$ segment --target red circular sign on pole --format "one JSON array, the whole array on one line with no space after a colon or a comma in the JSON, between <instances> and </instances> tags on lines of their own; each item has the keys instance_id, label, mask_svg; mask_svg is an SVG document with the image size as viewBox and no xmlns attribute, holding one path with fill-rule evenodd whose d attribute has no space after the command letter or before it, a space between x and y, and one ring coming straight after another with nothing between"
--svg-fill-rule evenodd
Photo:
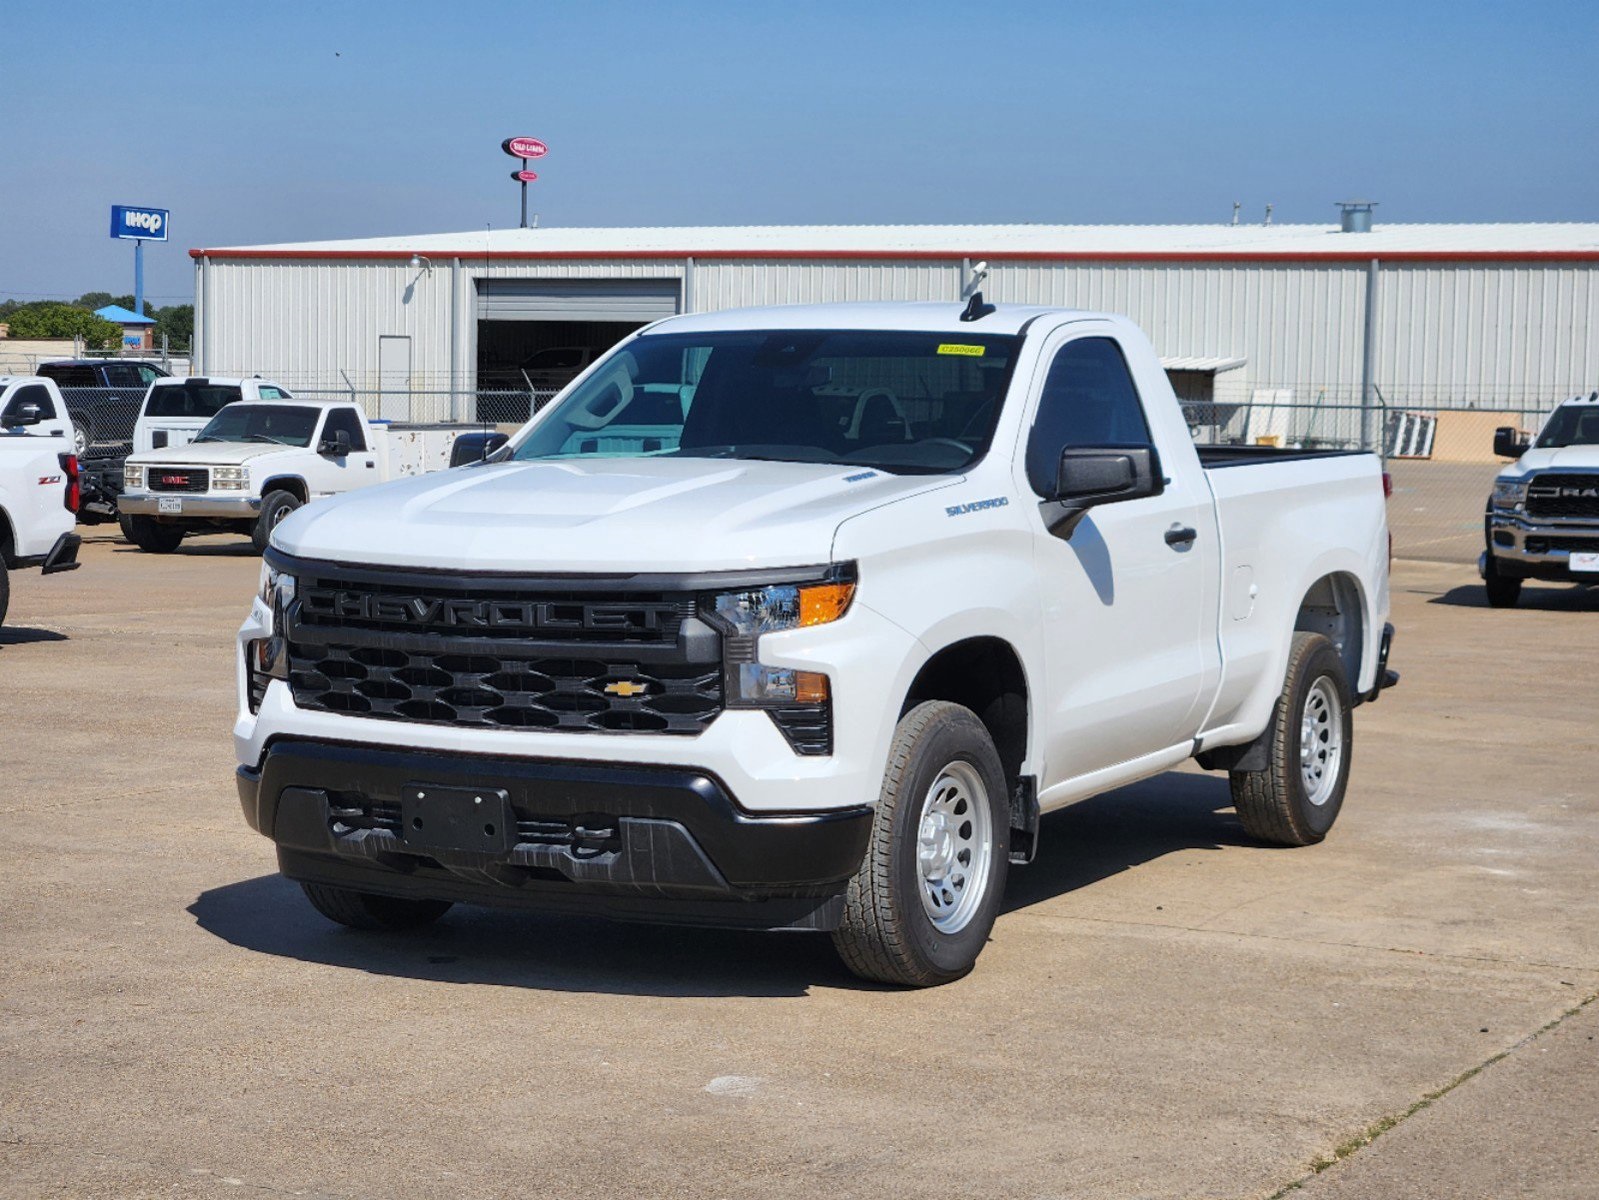
<instances>
[{"instance_id":1,"label":"red circular sign on pole","mask_svg":"<svg viewBox=\"0 0 1599 1200\"><path fill-rule=\"evenodd\" d=\"M508 155L526 160L540 158L548 153L548 146L539 139L527 137L513 137L502 142L502 148Z\"/></svg>"},{"instance_id":2,"label":"red circular sign on pole","mask_svg":"<svg viewBox=\"0 0 1599 1200\"><path fill-rule=\"evenodd\" d=\"M511 178L516 181L524 183L532 182L537 180L538 176L536 172L529 170L520 170L511 173Z\"/></svg>"}]
</instances>

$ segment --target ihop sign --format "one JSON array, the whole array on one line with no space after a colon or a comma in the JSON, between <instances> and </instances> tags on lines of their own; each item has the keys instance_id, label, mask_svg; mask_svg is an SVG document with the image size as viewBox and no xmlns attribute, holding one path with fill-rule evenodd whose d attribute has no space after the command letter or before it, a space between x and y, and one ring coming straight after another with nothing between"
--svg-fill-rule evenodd
<instances>
[{"instance_id":1,"label":"ihop sign","mask_svg":"<svg viewBox=\"0 0 1599 1200\"><path fill-rule=\"evenodd\" d=\"M110 237L119 239L164 241L168 239L169 210L117 205L113 205L111 210Z\"/></svg>"}]
</instances>

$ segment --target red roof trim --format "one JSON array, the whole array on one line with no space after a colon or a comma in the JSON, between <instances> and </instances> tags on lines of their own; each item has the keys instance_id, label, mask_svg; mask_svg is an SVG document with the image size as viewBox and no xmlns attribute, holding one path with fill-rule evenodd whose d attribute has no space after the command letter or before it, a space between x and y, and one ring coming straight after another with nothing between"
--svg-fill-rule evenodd
<instances>
[{"instance_id":1,"label":"red roof trim","mask_svg":"<svg viewBox=\"0 0 1599 1200\"><path fill-rule=\"evenodd\" d=\"M525 251L433 250L426 253L432 259L460 258L463 262L504 261L682 260L691 257L701 261L728 260L873 261L924 261L957 262L964 258L1004 262L1157 262L1251 263L1266 262L1367 262L1374 258L1386 263L1419 262L1599 262L1599 250L1479 250L1341 251L1042 251L810 250L753 248L746 250L615 250ZM190 249L191 258L251 260L352 261L388 261L409 259L417 250Z\"/></svg>"}]
</instances>

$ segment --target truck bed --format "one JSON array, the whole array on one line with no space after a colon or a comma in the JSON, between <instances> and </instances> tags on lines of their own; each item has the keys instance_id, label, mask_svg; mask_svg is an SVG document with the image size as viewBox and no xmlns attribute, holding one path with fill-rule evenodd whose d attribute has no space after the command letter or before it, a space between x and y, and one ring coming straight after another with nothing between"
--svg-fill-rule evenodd
<instances>
[{"instance_id":1,"label":"truck bed","mask_svg":"<svg viewBox=\"0 0 1599 1200\"><path fill-rule=\"evenodd\" d=\"M1195 445L1202 467L1209 470L1264 463L1278 463L1357 455L1368 453L1360 450L1328 449L1312 450L1253 445Z\"/></svg>"}]
</instances>

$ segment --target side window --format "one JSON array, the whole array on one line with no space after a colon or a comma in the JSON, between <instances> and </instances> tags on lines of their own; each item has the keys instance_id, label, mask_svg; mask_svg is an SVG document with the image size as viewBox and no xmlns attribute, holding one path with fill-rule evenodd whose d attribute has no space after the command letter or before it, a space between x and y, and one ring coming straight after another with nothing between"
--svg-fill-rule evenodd
<instances>
[{"instance_id":1,"label":"side window","mask_svg":"<svg viewBox=\"0 0 1599 1200\"><path fill-rule=\"evenodd\" d=\"M56 419L61 415L57 410L48 388L34 384L19 388L12 403L18 406L31 403L37 405L44 420Z\"/></svg>"},{"instance_id":2,"label":"side window","mask_svg":"<svg viewBox=\"0 0 1599 1200\"><path fill-rule=\"evenodd\" d=\"M259 394L259 398L263 400L276 400L286 398L286 394L280 389L274 386L266 385L262 385L258 388Z\"/></svg>"},{"instance_id":3,"label":"side window","mask_svg":"<svg viewBox=\"0 0 1599 1200\"><path fill-rule=\"evenodd\" d=\"M1147 445L1152 440L1134 383L1119 345L1112 338L1096 337L1071 341L1058 352L1047 376L1025 455L1029 483L1039 496L1049 495L1054 489L1061 451L1070 446L1117 445Z\"/></svg>"},{"instance_id":4,"label":"side window","mask_svg":"<svg viewBox=\"0 0 1599 1200\"><path fill-rule=\"evenodd\" d=\"M135 367L138 377L139 386L146 386L155 380L164 377L159 371L149 365L139 364Z\"/></svg>"},{"instance_id":5,"label":"side window","mask_svg":"<svg viewBox=\"0 0 1599 1200\"><path fill-rule=\"evenodd\" d=\"M105 367L108 385L115 387L125 387L140 386L141 382L137 370L130 364L122 364L109 364Z\"/></svg>"},{"instance_id":6,"label":"side window","mask_svg":"<svg viewBox=\"0 0 1599 1200\"><path fill-rule=\"evenodd\" d=\"M329 438L335 433L342 430L348 435L352 451L365 451L367 447L363 424L351 409L337 409L329 414L323 435L324 438Z\"/></svg>"}]
</instances>

